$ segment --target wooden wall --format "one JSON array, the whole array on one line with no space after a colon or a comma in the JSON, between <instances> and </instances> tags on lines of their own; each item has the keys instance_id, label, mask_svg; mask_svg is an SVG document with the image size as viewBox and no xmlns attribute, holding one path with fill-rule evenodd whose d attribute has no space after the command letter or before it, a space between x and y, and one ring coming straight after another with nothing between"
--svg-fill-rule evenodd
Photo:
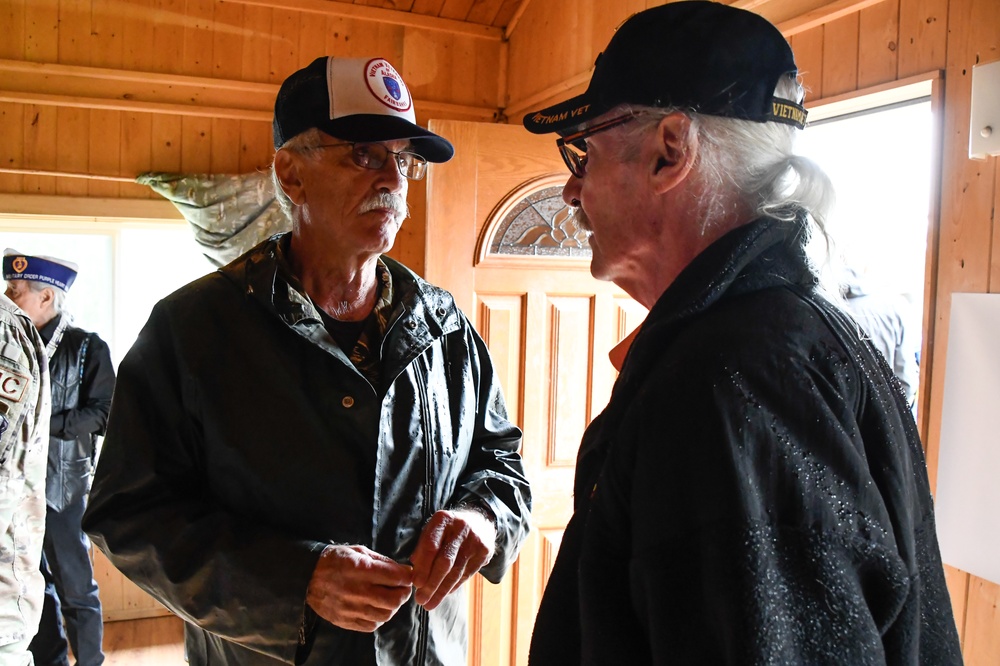
<instances>
[{"instance_id":1,"label":"wooden wall","mask_svg":"<svg viewBox=\"0 0 1000 666\"><path fill-rule=\"evenodd\" d=\"M791 43L812 102L841 97L858 91L934 73L943 76L939 187L941 196L930 223L925 347L922 366L921 425L932 483L936 476L950 304L952 292L1000 292L1000 220L993 214L1000 204L1000 174L995 157L982 161L968 160L971 72L973 65L1000 60L1000 3L995 0L884 0L828 3L827 9L790 17L768 13L782 11L778 3L737 1L731 4L751 5L778 25ZM509 80L506 114L517 123L524 113L585 90L595 58L617 26L634 11L664 3L652 0L550 0L530 3L510 39ZM971 666L1000 664L1000 586L949 567L948 579L967 664ZM892 168L891 156L887 156L886 168Z\"/></svg>"},{"instance_id":2,"label":"wooden wall","mask_svg":"<svg viewBox=\"0 0 1000 666\"><path fill-rule=\"evenodd\" d=\"M270 121L277 85L291 72L324 54L352 57L385 56L401 72L412 91L419 120L424 123L428 117L491 121L499 106L501 30L452 21L366 7L299 0L264 1L224 0L0 0L0 194L127 198L157 198L148 188L128 182L141 172L240 173L267 167L273 152ZM419 271L423 261L422 184L414 186L415 219L404 227L394 253Z\"/></svg>"}]
</instances>

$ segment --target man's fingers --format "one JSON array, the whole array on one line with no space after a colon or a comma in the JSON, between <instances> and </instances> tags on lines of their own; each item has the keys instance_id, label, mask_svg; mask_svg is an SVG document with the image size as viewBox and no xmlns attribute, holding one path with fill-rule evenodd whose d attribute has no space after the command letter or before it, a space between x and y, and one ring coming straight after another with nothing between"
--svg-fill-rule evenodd
<instances>
[{"instance_id":1,"label":"man's fingers","mask_svg":"<svg viewBox=\"0 0 1000 666\"><path fill-rule=\"evenodd\" d=\"M387 622L406 601L411 593L411 588L387 588L379 586L373 586L366 592L362 592L356 596L348 597L342 600L341 613L345 619L354 621L375 623L375 628Z\"/></svg>"},{"instance_id":2,"label":"man's fingers","mask_svg":"<svg viewBox=\"0 0 1000 666\"><path fill-rule=\"evenodd\" d=\"M436 512L425 526L422 531L416 547L410 559L413 566L413 585L418 588L426 585L427 578L437 556L446 532L449 526L448 517L444 512Z\"/></svg>"},{"instance_id":3,"label":"man's fingers","mask_svg":"<svg viewBox=\"0 0 1000 666\"><path fill-rule=\"evenodd\" d=\"M463 536L462 533L442 544L432 562L427 565L429 569L425 575L415 575L414 582L416 589L416 603L424 604L435 594L445 579L454 569L458 565L464 566L465 562L460 560L462 552Z\"/></svg>"},{"instance_id":4,"label":"man's fingers","mask_svg":"<svg viewBox=\"0 0 1000 666\"><path fill-rule=\"evenodd\" d=\"M415 601L429 609L435 608L449 594L459 587L492 558L496 536L494 524L480 513L467 510L437 512L424 528L411 560L413 564L413 584L416 589Z\"/></svg>"},{"instance_id":5,"label":"man's fingers","mask_svg":"<svg viewBox=\"0 0 1000 666\"><path fill-rule=\"evenodd\" d=\"M359 563L359 568L368 573L367 579L370 583L378 585L402 587L409 587L413 581L413 571L412 567L399 563L383 555L369 551L370 554Z\"/></svg>"},{"instance_id":6,"label":"man's fingers","mask_svg":"<svg viewBox=\"0 0 1000 666\"><path fill-rule=\"evenodd\" d=\"M428 523L428 527L435 527L428 536L427 543L433 545L433 551L429 545L421 553L421 559L413 561L414 569L413 585L419 590L425 588L436 589L458 559L459 553L463 543L469 532L468 526L462 521L456 521L448 517L439 524Z\"/></svg>"},{"instance_id":7,"label":"man's fingers","mask_svg":"<svg viewBox=\"0 0 1000 666\"><path fill-rule=\"evenodd\" d=\"M473 560L471 549L463 548L458 557L439 583L435 589L418 589L415 596L416 601L428 610L432 610L438 606L445 597L457 589L470 577L479 570L480 566L470 566Z\"/></svg>"},{"instance_id":8,"label":"man's fingers","mask_svg":"<svg viewBox=\"0 0 1000 666\"><path fill-rule=\"evenodd\" d=\"M306 596L307 603L321 617L342 628L358 631L372 631L392 617L412 594L412 569L361 546L329 546L322 554L311 579Z\"/></svg>"},{"instance_id":9,"label":"man's fingers","mask_svg":"<svg viewBox=\"0 0 1000 666\"><path fill-rule=\"evenodd\" d=\"M406 595L396 593L391 596L370 594L366 596L366 603L343 597L328 597L317 603L313 601L309 604L317 614L335 625L345 629L370 632L376 629L393 617L409 596L409 589ZM399 588L391 588L395 591Z\"/></svg>"}]
</instances>

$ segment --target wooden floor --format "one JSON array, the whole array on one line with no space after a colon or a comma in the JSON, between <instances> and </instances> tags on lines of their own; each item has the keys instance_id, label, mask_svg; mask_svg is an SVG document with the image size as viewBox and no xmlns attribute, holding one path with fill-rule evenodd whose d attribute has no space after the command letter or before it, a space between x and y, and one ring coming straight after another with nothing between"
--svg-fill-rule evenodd
<instances>
[{"instance_id":1,"label":"wooden floor","mask_svg":"<svg viewBox=\"0 0 1000 666\"><path fill-rule=\"evenodd\" d=\"M104 626L104 650L106 654L105 666L184 666L183 641L183 621L173 616L163 616L154 618L124 621L106 622Z\"/></svg>"}]
</instances>

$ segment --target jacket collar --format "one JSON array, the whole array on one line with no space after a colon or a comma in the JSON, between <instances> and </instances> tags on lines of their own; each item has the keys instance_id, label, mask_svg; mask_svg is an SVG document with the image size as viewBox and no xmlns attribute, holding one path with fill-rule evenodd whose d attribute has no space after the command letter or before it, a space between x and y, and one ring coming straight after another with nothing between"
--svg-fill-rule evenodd
<instances>
[{"instance_id":1,"label":"jacket collar","mask_svg":"<svg viewBox=\"0 0 1000 666\"><path fill-rule=\"evenodd\" d=\"M768 218L760 218L728 233L709 246L686 267L656 302L637 332L624 360L619 378L614 387L614 395L626 394L642 383L666 343L684 324L727 297L777 286L793 286L806 290L813 290L819 282L810 269L804 250L806 220L802 218L789 222ZM629 400L618 400L619 405Z\"/></svg>"},{"instance_id":2,"label":"jacket collar","mask_svg":"<svg viewBox=\"0 0 1000 666\"><path fill-rule=\"evenodd\" d=\"M51 361L66 331L72 324L73 318L65 311L57 315L46 324L39 332L46 345L46 353L49 360Z\"/></svg>"},{"instance_id":3,"label":"jacket collar","mask_svg":"<svg viewBox=\"0 0 1000 666\"><path fill-rule=\"evenodd\" d=\"M578 480L580 470L587 460L592 460L591 454L605 450L610 441L601 434L606 428L615 428L621 416L631 403L630 395L640 387L656 364L656 358L683 325L729 295L734 295L782 285L812 288L817 282L810 270L804 252L804 219L788 222L767 218L761 218L731 231L704 250L683 270L657 301L636 333L625 357L607 409L598 416L588 429L578 453ZM578 498L583 490L576 488Z\"/></svg>"},{"instance_id":4,"label":"jacket collar","mask_svg":"<svg viewBox=\"0 0 1000 666\"><path fill-rule=\"evenodd\" d=\"M322 324L317 309L289 268L287 254L291 236L289 231L271 237L228 265L218 270L242 289L247 298L252 298L280 318L289 326L295 328L305 324ZM402 329L409 332L409 337L433 339L458 329L461 324L461 318L453 299L449 293L428 283L401 264L383 254L382 259L392 276L395 305L388 329Z\"/></svg>"},{"instance_id":5,"label":"jacket collar","mask_svg":"<svg viewBox=\"0 0 1000 666\"><path fill-rule=\"evenodd\" d=\"M733 290L741 293L793 282L803 284L815 284L815 280L809 270L802 245L804 237L804 220L785 222L770 218L761 218L731 231L704 250L683 270L655 304L651 313L653 319L672 321L688 318L705 310Z\"/></svg>"}]
</instances>

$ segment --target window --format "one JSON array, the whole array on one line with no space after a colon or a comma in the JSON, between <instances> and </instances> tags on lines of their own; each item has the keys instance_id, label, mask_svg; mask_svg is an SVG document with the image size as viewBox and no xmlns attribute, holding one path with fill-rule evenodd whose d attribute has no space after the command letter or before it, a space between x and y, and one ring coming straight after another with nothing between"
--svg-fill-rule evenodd
<instances>
[{"instance_id":1,"label":"window","mask_svg":"<svg viewBox=\"0 0 1000 666\"><path fill-rule=\"evenodd\" d=\"M135 222L104 222L97 220L59 222L36 218L27 223L22 219L0 218L0 242L23 253L54 256L79 264L79 274L66 299L66 307L77 325L96 332L108 342L116 367L131 346L156 302L181 286L212 271L214 267L200 253L186 224Z\"/></svg>"},{"instance_id":2,"label":"window","mask_svg":"<svg viewBox=\"0 0 1000 666\"><path fill-rule=\"evenodd\" d=\"M928 218L930 207L934 125L929 97L830 118L810 126L801 136L797 151L820 164L833 181L837 195L837 204L828 226L838 250L850 264L864 270L884 287L911 297L915 303L922 303Z\"/></svg>"},{"instance_id":3,"label":"window","mask_svg":"<svg viewBox=\"0 0 1000 666\"><path fill-rule=\"evenodd\" d=\"M852 298L845 299L845 304L895 369L915 407L921 349L928 228L935 191L933 177L937 126L932 109L930 80L869 96L862 96L810 110L810 126L801 135L797 151L818 163L833 180L838 202L826 226L832 242L829 270L845 294L849 286ZM826 248L819 240L813 247L815 257ZM903 334L902 342L892 343L893 335ZM902 319L902 331L893 323Z\"/></svg>"}]
</instances>

